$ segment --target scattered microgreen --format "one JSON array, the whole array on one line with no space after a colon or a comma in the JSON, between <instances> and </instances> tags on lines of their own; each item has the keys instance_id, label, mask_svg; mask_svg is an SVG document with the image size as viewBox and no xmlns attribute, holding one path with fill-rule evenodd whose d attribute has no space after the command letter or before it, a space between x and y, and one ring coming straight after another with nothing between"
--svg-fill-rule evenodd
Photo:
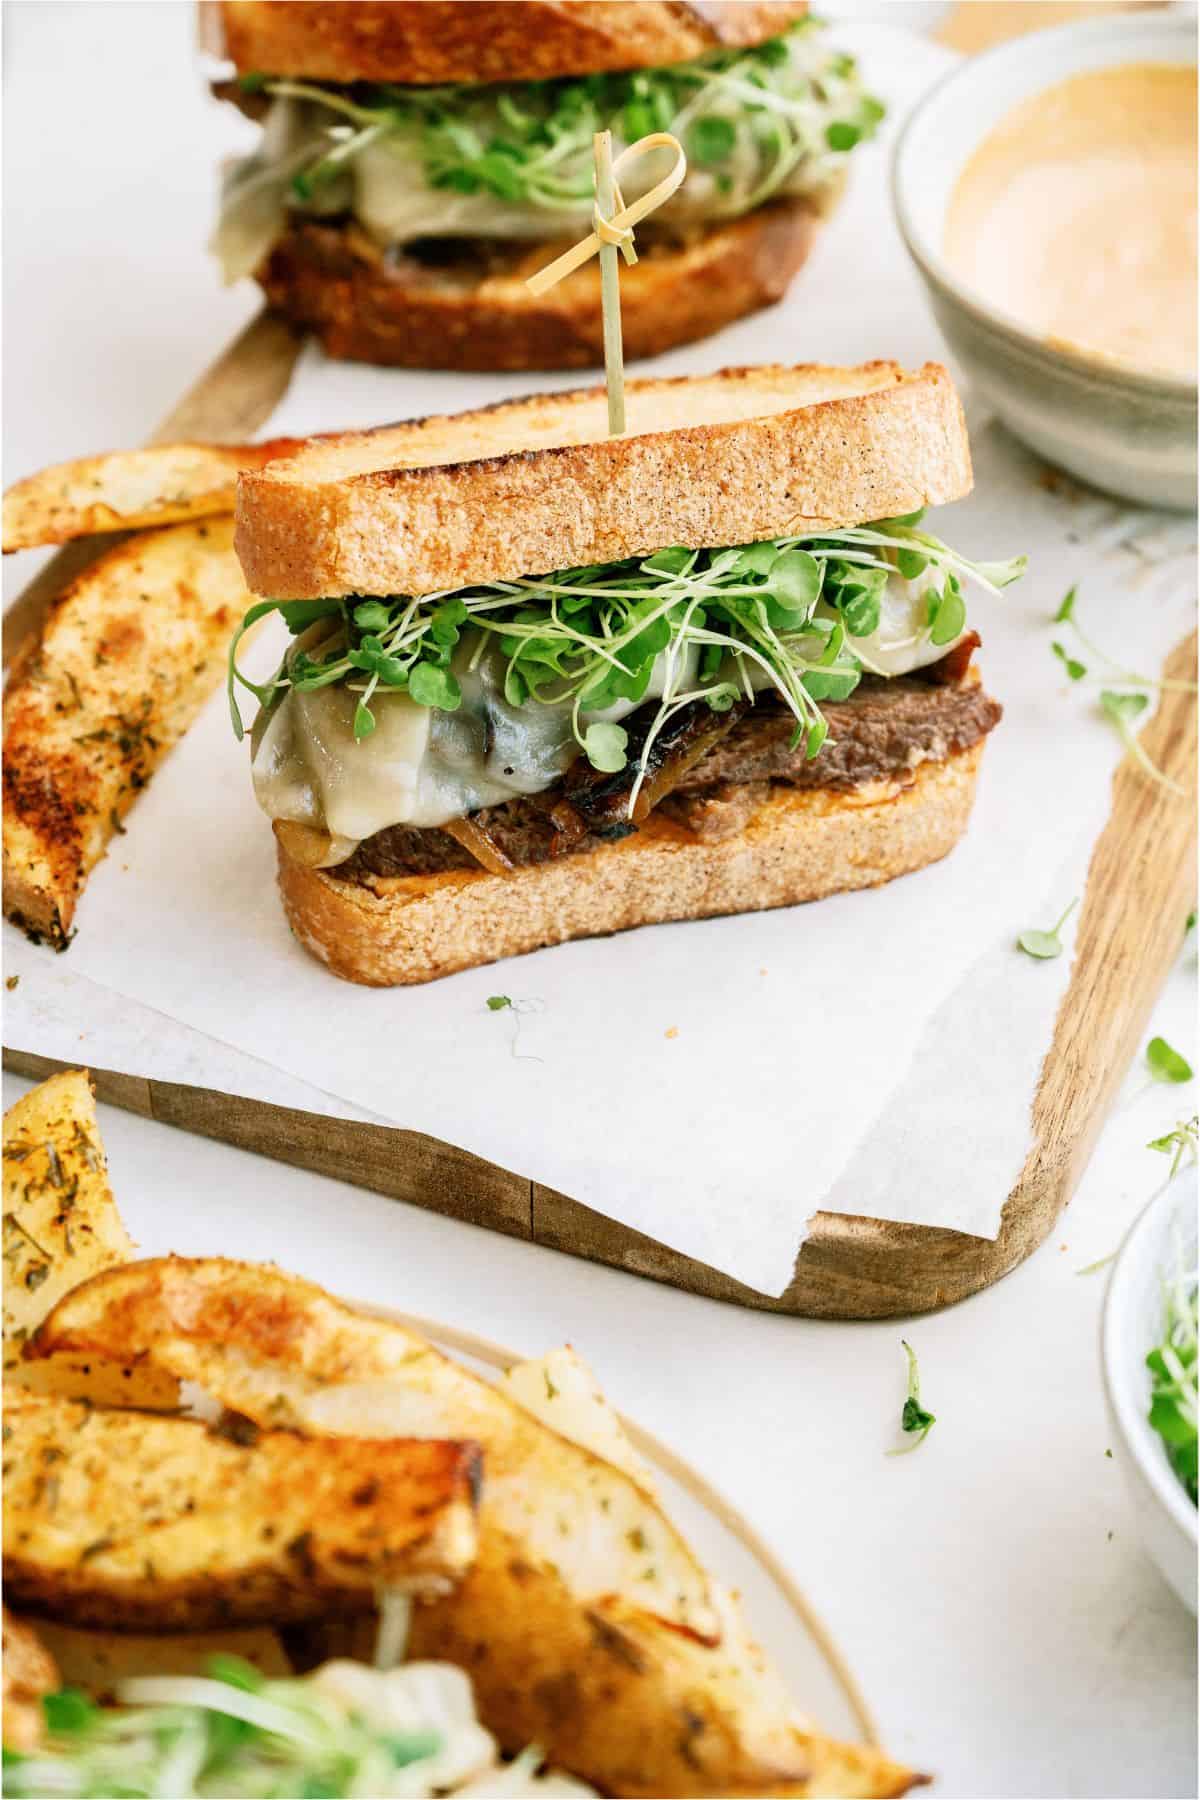
<instances>
[{"instance_id":1,"label":"scattered microgreen","mask_svg":"<svg viewBox=\"0 0 1200 1800\"><path fill-rule=\"evenodd\" d=\"M889 1455L906 1454L919 1447L936 1422L936 1416L923 1407L920 1400L918 1363L916 1353L905 1340L901 1340L907 1361L907 1390L901 1416L901 1430L915 1441L889 1451Z\"/></svg>"},{"instance_id":2,"label":"scattered microgreen","mask_svg":"<svg viewBox=\"0 0 1200 1800\"><path fill-rule=\"evenodd\" d=\"M1100 706L1103 714L1115 728L1125 748L1149 778L1172 793L1182 795L1185 790L1161 771L1146 752L1134 727L1134 723L1146 709L1150 701L1144 693L1122 693L1106 689L1100 696Z\"/></svg>"},{"instance_id":3,"label":"scattered microgreen","mask_svg":"<svg viewBox=\"0 0 1200 1800\"><path fill-rule=\"evenodd\" d=\"M510 706L540 705L569 710L575 740L595 768L614 773L626 765L628 741L624 727L594 715L643 700L657 666L665 673L658 712L640 750L643 769L657 735L675 712L699 700L721 713L763 687L773 687L794 715L795 741L815 757L827 733L820 702L844 700L873 666L867 642L880 627L883 592L901 554L920 558L926 587L926 634L935 648L953 642L966 626L962 583L969 577L994 593L1023 572L1024 558L996 564L971 564L927 531L918 514L873 525L718 549L673 547L642 557L416 597L298 603L263 601L250 608L230 650L228 687L235 732L242 735L237 683L269 707L289 688L302 693L342 682L357 695L354 732L361 739L374 728L373 695L399 691L421 705L453 711L462 694L452 666L474 668L489 645L502 657L504 695ZM245 629L274 608L298 638L269 682L257 684L240 671L236 654Z\"/></svg>"},{"instance_id":4,"label":"scattered microgreen","mask_svg":"<svg viewBox=\"0 0 1200 1800\"><path fill-rule=\"evenodd\" d=\"M1187 916L1185 923L1185 927L1184 936L1185 938L1195 929L1197 921L1197 914L1196 910L1191 910Z\"/></svg>"},{"instance_id":5,"label":"scattered microgreen","mask_svg":"<svg viewBox=\"0 0 1200 1800\"><path fill-rule=\"evenodd\" d=\"M1054 926L1048 930L1030 929L1021 932L1016 939L1017 947L1033 959L1053 959L1062 954L1063 946L1059 935L1064 924L1079 903L1076 896L1065 910Z\"/></svg>"},{"instance_id":6,"label":"scattered microgreen","mask_svg":"<svg viewBox=\"0 0 1200 1800\"><path fill-rule=\"evenodd\" d=\"M409 86L360 84L340 89L301 80L253 77L251 89L290 109L291 130L278 130L231 172L219 235L234 239L241 228L281 230L287 207L355 206L360 194L345 178L360 157L386 158L386 179L396 188L423 186L428 199L406 193L403 210L412 235L435 235L449 195L456 232L469 232L473 209L522 208L545 219L545 236L561 235L590 216L594 190L594 133L610 128L618 148L653 132L671 130L683 141L695 170L669 208L684 222L703 216L737 216L781 192L810 192L830 184L849 151L874 133L885 108L861 88L854 59L828 48L814 20L800 20L777 38L666 67L515 84Z\"/></svg>"},{"instance_id":7,"label":"scattered microgreen","mask_svg":"<svg viewBox=\"0 0 1200 1800\"><path fill-rule=\"evenodd\" d=\"M1172 1155L1172 1163L1165 1180L1156 1191L1160 1192L1175 1179L1186 1159L1195 1163L1200 1155L1200 1117L1194 1116L1189 1120L1179 1122L1174 1129L1148 1142L1145 1147L1155 1152ZM1103 1257L1077 1270L1076 1275L1088 1276L1110 1265L1119 1253L1119 1246Z\"/></svg>"},{"instance_id":8,"label":"scattered microgreen","mask_svg":"<svg viewBox=\"0 0 1200 1800\"><path fill-rule=\"evenodd\" d=\"M1186 1059L1161 1036L1156 1036L1150 1040L1145 1053L1145 1061L1153 1079L1162 1083L1181 1084L1193 1079L1193 1069Z\"/></svg>"},{"instance_id":9,"label":"scattered microgreen","mask_svg":"<svg viewBox=\"0 0 1200 1800\"><path fill-rule=\"evenodd\" d=\"M1185 1158L1194 1163L1200 1158L1200 1116L1194 1114L1190 1120L1178 1122L1175 1128L1166 1134L1149 1141L1147 1148L1173 1156L1169 1179L1173 1179L1178 1172Z\"/></svg>"},{"instance_id":10,"label":"scattered microgreen","mask_svg":"<svg viewBox=\"0 0 1200 1800\"><path fill-rule=\"evenodd\" d=\"M1126 686L1154 690L1196 692L1196 682L1175 678L1155 678L1123 667L1086 633L1079 620L1077 608L1078 586L1071 586L1053 617L1053 623L1065 623L1070 625L1081 643L1091 654L1106 666L1109 673L1106 678ZM1059 642L1051 645L1053 651L1065 665L1072 680L1082 679L1088 672L1085 666L1071 658Z\"/></svg>"},{"instance_id":11,"label":"scattered microgreen","mask_svg":"<svg viewBox=\"0 0 1200 1800\"><path fill-rule=\"evenodd\" d=\"M1050 648L1063 665L1071 681L1078 681L1084 678L1087 673L1086 665L1069 655L1062 644L1057 641L1053 641Z\"/></svg>"},{"instance_id":12,"label":"scattered microgreen","mask_svg":"<svg viewBox=\"0 0 1200 1800\"><path fill-rule=\"evenodd\" d=\"M527 1016L543 1013L546 1004L541 998L515 999L507 995L498 994L487 997L486 1006L490 1012L506 1014L511 1021L511 1031L509 1039L510 1054L514 1060L528 1060L542 1062L542 1058L532 1053L522 1053L518 1049L524 1020Z\"/></svg>"}]
</instances>

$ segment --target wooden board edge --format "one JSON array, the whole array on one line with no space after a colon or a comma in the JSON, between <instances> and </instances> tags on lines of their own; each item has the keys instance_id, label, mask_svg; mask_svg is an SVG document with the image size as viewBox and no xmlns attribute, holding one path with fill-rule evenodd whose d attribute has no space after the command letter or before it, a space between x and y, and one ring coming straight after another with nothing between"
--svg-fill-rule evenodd
<instances>
[{"instance_id":1,"label":"wooden board edge","mask_svg":"<svg viewBox=\"0 0 1200 1800\"><path fill-rule=\"evenodd\" d=\"M3 1067L38 1081L64 1068L87 1067L99 1100L159 1123L174 1126L286 1164L349 1183L463 1222L527 1240L530 1236L529 1180L421 1133L295 1109L201 1087L130 1075L4 1046Z\"/></svg>"},{"instance_id":2,"label":"wooden board edge","mask_svg":"<svg viewBox=\"0 0 1200 1800\"><path fill-rule=\"evenodd\" d=\"M1140 740L1151 762L1183 791L1171 796L1127 757L1114 773L1110 814L1089 861L1070 980L1043 1063L1033 1106L1034 1143L1005 1206L997 1239L818 1213L782 1301L805 1316L886 1317L933 1310L959 1302L1011 1272L1047 1239L1080 1181L1168 974L1183 947L1186 920L1196 897L1197 807L1197 702L1194 692L1166 689ZM1163 675L1177 681L1196 679L1197 639L1195 632L1169 656ZM903 1265L905 1292L895 1276Z\"/></svg>"}]
</instances>

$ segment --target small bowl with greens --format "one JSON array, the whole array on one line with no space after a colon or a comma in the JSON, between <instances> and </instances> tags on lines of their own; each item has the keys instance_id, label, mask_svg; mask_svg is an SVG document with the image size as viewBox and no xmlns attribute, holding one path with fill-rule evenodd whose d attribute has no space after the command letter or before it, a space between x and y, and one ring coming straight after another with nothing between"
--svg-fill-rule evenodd
<instances>
[{"instance_id":1,"label":"small bowl with greens","mask_svg":"<svg viewBox=\"0 0 1200 1800\"><path fill-rule=\"evenodd\" d=\"M1114 1448L1126 1475L1145 1546L1176 1593L1195 1612L1197 1604L1197 1218L1194 1173L1191 1169L1157 1193L1132 1227L1120 1251L1110 1279L1102 1325L1102 1357Z\"/></svg>"}]
</instances>

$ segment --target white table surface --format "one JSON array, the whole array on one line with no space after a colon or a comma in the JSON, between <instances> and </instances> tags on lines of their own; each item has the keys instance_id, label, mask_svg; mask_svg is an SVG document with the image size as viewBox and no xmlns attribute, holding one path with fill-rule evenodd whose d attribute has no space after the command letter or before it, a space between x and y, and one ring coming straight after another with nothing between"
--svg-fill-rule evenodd
<instances>
[{"instance_id":1,"label":"white table surface","mask_svg":"<svg viewBox=\"0 0 1200 1800\"><path fill-rule=\"evenodd\" d=\"M941 1796L1167 1796L1195 1794L1195 1625L1142 1554L1107 1435L1098 1374L1097 1319L1105 1276L1076 1272L1111 1249L1164 1172L1144 1143L1196 1107L1196 1089L1147 1088L1136 1071L1054 1240L996 1290L910 1327L937 1427L916 1455L888 1460L904 1388L900 1325L831 1325L776 1318L719 1305L496 1236L105 1108L101 1109L114 1186L131 1231L146 1250L273 1258L344 1293L421 1312L531 1353L568 1338L593 1362L615 1403L666 1438L730 1496L790 1565L851 1661L892 1752L936 1773ZM5 481L67 454L137 442L256 308L252 290L221 291L203 252L216 157L245 137L233 110L210 105L189 58L190 8L172 1L8 5L5 9ZM1152 1027L1192 1054L1196 950L1187 947L1156 1011ZM16 592L36 563L28 556L5 565L7 593ZM5 1077L5 1106L29 1084Z\"/></svg>"}]
</instances>

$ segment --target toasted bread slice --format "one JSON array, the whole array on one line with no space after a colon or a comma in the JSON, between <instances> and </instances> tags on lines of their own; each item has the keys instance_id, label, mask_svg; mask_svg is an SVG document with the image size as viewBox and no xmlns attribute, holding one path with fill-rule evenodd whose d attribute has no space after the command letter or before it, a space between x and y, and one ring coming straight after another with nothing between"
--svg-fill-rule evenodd
<instances>
[{"instance_id":1,"label":"toasted bread slice","mask_svg":"<svg viewBox=\"0 0 1200 1800\"><path fill-rule=\"evenodd\" d=\"M371 1607L379 1585L428 1594L443 1592L466 1572L475 1553L475 1499L481 1460L474 1444L438 1440L336 1441L271 1430L222 1433L192 1418L97 1408L8 1386L4 1396L5 1435L4 1576L6 1594L20 1604L76 1624L133 1629L211 1629L226 1623L281 1623L330 1611Z\"/></svg>"},{"instance_id":2,"label":"toasted bread slice","mask_svg":"<svg viewBox=\"0 0 1200 1800\"><path fill-rule=\"evenodd\" d=\"M892 362L877 362L851 368L765 366L691 378L633 381L627 385L627 434L609 438L604 388L535 396L474 412L434 417L309 444L300 454L239 475L236 547L251 589L279 598L421 593L614 559L675 544L708 547L855 524L957 499L971 488L966 422L949 374L937 364L909 374Z\"/></svg>"},{"instance_id":3,"label":"toasted bread slice","mask_svg":"<svg viewBox=\"0 0 1200 1800\"><path fill-rule=\"evenodd\" d=\"M351 227L298 221L274 248L256 275L271 306L295 324L316 333L328 355L382 365L486 371L598 367L604 362L599 266L593 261L538 297L528 292L526 277L547 264L562 246L474 242L421 254L383 254L365 234ZM818 225L834 200L832 194L819 204L804 198L779 200L711 229L684 245L662 241L639 244L639 262L620 273L624 354L631 363L703 337L780 299L809 254Z\"/></svg>"},{"instance_id":4,"label":"toasted bread slice","mask_svg":"<svg viewBox=\"0 0 1200 1800\"><path fill-rule=\"evenodd\" d=\"M44 469L8 488L3 497L3 553L63 542L91 534L144 529L191 519L233 513L238 470L290 454L302 440L280 438L252 445L175 444L130 451L115 451L76 459Z\"/></svg>"},{"instance_id":5,"label":"toasted bread slice","mask_svg":"<svg viewBox=\"0 0 1200 1800\"><path fill-rule=\"evenodd\" d=\"M226 647L250 600L232 546L232 520L225 518L136 535L104 553L58 596L49 610L41 637L17 659L5 693L3 759L3 904L6 915L33 936L62 950L69 940L76 904L88 875L122 827L121 818L224 676Z\"/></svg>"},{"instance_id":6,"label":"toasted bread slice","mask_svg":"<svg viewBox=\"0 0 1200 1800\"><path fill-rule=\"evenodd\" d=\"M336 4L316 4L311 0L221 0L202 9L204 46L231 61L240 75L257 72L344 84L367 81L409 84L517 82L689 61L711 50L756 44L781 32L808 10L803 0L571 0L341 0Z\"/></svg>"},{"instance_id":7,"label":"toasted bread slice","mask_svg":"<svg viewBox=\"0 0 1200 1800\"><path fill-rule=\"evenodd\" d=\"M278 846L278 876L285 912L298 940L337 976L374 986L415 984L554 944L655 923L791 906L852 889L879 885L938 860L952 849L969 822L982 744L919 767L909 786L886 782L851 791L776 788L739 833L716 842L700 841L655 811L635 835L597 849L518 869L506 877L469 869L423 876L342 880L335 870L303 867Z\"/></svg>"}]
</instances>

